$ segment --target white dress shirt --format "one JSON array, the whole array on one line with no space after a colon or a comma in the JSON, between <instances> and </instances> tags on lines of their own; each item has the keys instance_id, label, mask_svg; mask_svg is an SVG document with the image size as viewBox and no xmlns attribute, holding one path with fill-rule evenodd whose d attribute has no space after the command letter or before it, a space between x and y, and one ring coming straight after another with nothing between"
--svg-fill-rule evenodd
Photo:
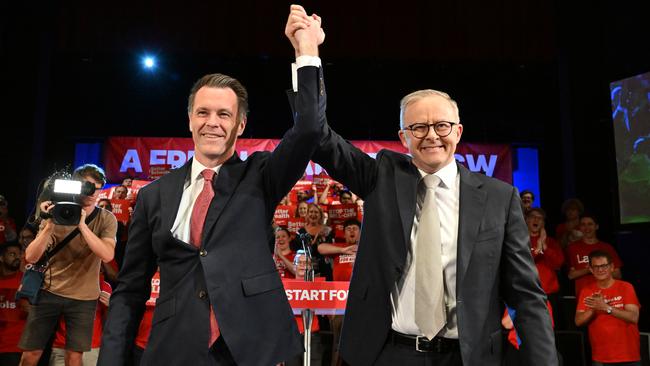
<instances>
[{"instance_id":1,"label":"white dress shirt","mask_svg":"<svg viewBox=\"0 0 650 366\"><path fill-rule=\"evenodd\" d=\"M192 162L190 175L185 180L182 196L178 211L173 225L171 229L172 235L176 238L191 245L190 240L190 222L191 216L195 202L198 196L203 189L205 180L201 174L202 171L209 168L203 166L195 157ZM217 178L221 164L216 167L210 169L216 172L213 181Z\"/></svg>"},{"instance_id":2,"label":"white dress shirt","mask_svg":"<svg viewBox=\"0 0 650 366\"><path fill-rule=\"evenodd\" d=\"M456 282L457 248L459 210L459 189L460 179L456 162L453 161L435 173L441 180L440 186L436 189L435 194L441 228L441 263L443 267L445 291L445 301L447 309L447 323L438 334L438 336L457 339L458 335L456 311ZM422 202L418 202L410 237L411 246L407 255L407 262L405 274L399 279L391 293L392 319L392 329L401 333L413 335L423 335L415 322L415 263L415 255L416 235L419 222L418 218ZM426 173L418 169L422 177L426 176Z\"/></svg>"}]
</instances>

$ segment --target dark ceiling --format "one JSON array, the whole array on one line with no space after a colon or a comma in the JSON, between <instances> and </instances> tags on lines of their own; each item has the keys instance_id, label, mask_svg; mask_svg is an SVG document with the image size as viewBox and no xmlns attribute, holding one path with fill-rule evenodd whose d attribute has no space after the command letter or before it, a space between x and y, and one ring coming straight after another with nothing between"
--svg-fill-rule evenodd
<instances>
[{"instance_id":1,"label":"dark ceiling","mask_svg":"<svg viewBox=\"0 0 650 366\"><path fill-rule=\"evenodd\" d=\"M642 1L595 2L585 6L571 2L531 0L472 1L403 1L306 1L301 4L322 16L327 37L320 53L325 64L329 120L341 134L352 139L395 139L399 99L410 91L425 87L448 91L459 103L466 141L518 143L539 146L542 153L542 183L553 210L565 196L578 194L588 199L599 195L589 187L596 170L614 166L609 115L608 82L650 70L650 25ZM81 139L98 140L113 135L162 136L188 136L185 110L186 96L193 81L205 73L224 72L241 79L251 94L251 113L245 137L280 137L291 122L284 91L290 86L289 64L293 53L283 34L289 3L281 1L117 2L50 1L25 3L3 2L0 6L0 80L4 90L2 127L7 170L20 176L14 181L3 180L0 190L16 200L29 202L33 181L72 161L74 142ZM143 72L138 62L145 51L158 55L160 66L156 73ZM610 201L603 210L612 211Z\"/></svg>"}]
</instances>

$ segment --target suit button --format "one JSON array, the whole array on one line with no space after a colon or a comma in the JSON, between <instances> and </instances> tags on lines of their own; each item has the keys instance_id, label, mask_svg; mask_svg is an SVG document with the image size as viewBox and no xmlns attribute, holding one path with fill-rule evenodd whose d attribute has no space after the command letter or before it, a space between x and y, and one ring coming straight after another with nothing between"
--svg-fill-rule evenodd
<instances>
[{"instance_id":1,"label":"suit button","mask_svg":"<svg viewBox=\"0 0 650 366\"><path fill-rule=\"evenodd\" d=\"M199 254L201 255L199 256L206 257L207 255L207 251L203 249L201 250L200 250Z\"/></svg>"},{"instance_id":2,"label":"suit button","mask_svg":"<svg viewBox=\"0 0 650 366\"><path fill-rule=\"evenodd\" d=\"M207 295L206 291L200 290L202 291L199 291L198 295L200 299L204 299L208 296Z\"/></svg>"}]
</instances>

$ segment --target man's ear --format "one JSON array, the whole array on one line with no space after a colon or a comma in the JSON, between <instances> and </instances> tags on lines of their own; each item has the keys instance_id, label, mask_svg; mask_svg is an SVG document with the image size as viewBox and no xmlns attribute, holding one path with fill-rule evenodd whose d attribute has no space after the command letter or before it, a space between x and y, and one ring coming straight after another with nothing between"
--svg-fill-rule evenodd
<instances>
[{"instance_id":1,"label":"man's ear","mask_svg":"<svg viewBox=\"0 0 650 366\"><path fill-rule=\"evenodd\" d=\"M247 117L245 115L241 120L238 127L237 135L238 137L242 135L245 129L247 121Z\"/></svg>"},{"instance_id":2,"label":"man's ear","mask_svg":"<svg viewBox=\"0 0 650 366\"><path fill-rule=\"evenodd\" d=\"M406 138L405 133L403 130L399 130L398 133L399 138L403 146L408 150L409 148L407 137Z\"/></svg>"}]
</instances>

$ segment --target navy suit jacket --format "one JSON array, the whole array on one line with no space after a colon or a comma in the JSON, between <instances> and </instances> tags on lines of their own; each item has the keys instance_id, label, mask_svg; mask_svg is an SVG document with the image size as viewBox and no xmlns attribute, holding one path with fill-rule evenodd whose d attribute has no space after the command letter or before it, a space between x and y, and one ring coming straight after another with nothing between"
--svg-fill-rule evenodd
<instances>
[{"instance_id":1,"label":"navy suit jacket","mask_svg":"<svg viewBox=\"0 0 650 366\"><path fill-rule=\"evenodd\" d=\"M520 206L519 197L515 188L501 181L471 172L459 164L460 181L459 223L457 249L457 318L462 359L465 365L501 365L503 341L500 321L504 311L504 302L518 311L515 326L523 342L521 350L527 365L557 365L557 359L551 322L529 247L529 237ZM410 247L410 235L416 208L416 191L420 175L409 156L384 149L373 159L341 138L326 125L318 151L314 155L314 161L322 165L334 179L343 183L364 200L364 217L358 251L351 281L340 346L342 357L353 366L373 364L386 341L392 325L390 291L406 270L407 253Z\"/></svg>"},{"instance_id":2,"label":"navy suit jacket","mask_svg":"<svg viewBox=\"0 0 650 366\"><path fill-rule=\"evenodd\" d=\"M142 365L203 365L211 363L208 347L209 333L209 306L213 307L223 338L238 365L272 365L290 358L303 351L301 339L272 256L270 223L276 206L301 176L317 145L324 122L325 93L322 89L322 74L317 67L303 67L298 70L299 91L296 95L295 124L286 134L275 151L254 153L244 162L235 155L224 163L213 183L215 194L207 215L200 249L174 238L170 231L178 211L184 183L190 171L191 161L140 190L130 228L124 263L118 277L118 284L111 297L108 316L104 329L99 365L125 365L147 301L150 295L150 280L158 265L160 269L160 294L155 307L150 338L142 359Z\"/></svg>"}]
</instances>

